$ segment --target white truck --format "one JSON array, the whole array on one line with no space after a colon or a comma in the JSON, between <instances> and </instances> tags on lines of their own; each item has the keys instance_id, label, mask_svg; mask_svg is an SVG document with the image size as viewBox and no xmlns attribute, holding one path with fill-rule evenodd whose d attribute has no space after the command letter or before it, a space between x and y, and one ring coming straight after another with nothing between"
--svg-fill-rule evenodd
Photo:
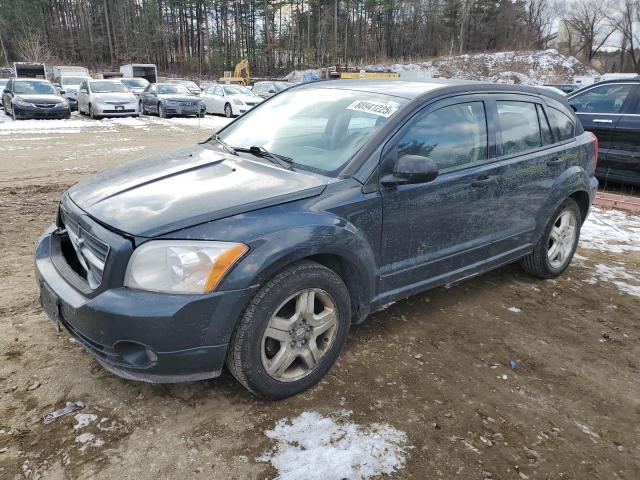
<instances>
[{"instance_id":1,"label":"white truck","mask_svg":"<svg viewBox=\"0 0 640 480\"><path fill-rule=\"evenodd\" d=\"M77 109L77 94L81 83L86 80L91 78L87 68L78 66L53 66L53 83L61 92L61 93L68 102L72 111Z\"/></svg>"},{"instance_id":2,"label":"white truck","mask_svg":"<svg viewBox=\"0 0 640 480\"><path fill-rule=\"evenodd\" d=\"M152 83L157 83L157 68L155 64L128 64L120 66L120 72L123 74L124 78L143 78Z\"/></svg>"},{"instance_id":3,"label":"white truck","mask_svg":"<svg viewBox=\"0 0 640 480\"><path fill-rule=\"evenodd\" d=\"M13 62L14 70L14 78L34 78L47 79L46 75L45 64L41 63L25 62Z\"/></svg>"}]
</instances>

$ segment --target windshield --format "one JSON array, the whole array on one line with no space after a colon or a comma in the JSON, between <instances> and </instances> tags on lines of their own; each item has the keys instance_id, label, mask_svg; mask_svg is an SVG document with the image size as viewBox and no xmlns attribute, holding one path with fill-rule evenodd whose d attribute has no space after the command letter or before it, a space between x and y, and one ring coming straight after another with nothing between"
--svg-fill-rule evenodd
<instances>
[{"instance_id":1,"label":"windshield","mask_svg":"<svg viewBox=\"0 0 640 480\"><path fill-rule=\"evenodd\" d=\"M158 94L182 94L189 95L190 93L186 87L182 85L158 85L157 90Z\"/></svg>"},{"instance_id":2,"label":"windshield","mask_svg":"<svg viewBox=\"0 0 640 480\"><path fill-rule=\"evenodd\" d=\"M149 83L147 80L143 79L129 78L131 79L122 79L121 82L126 86L130 88L142 88L146 87Z\"/></svg>"},{"instance_id":3,"label":"windshield","mask_svg":"<svg viewBox=\"0 0 640 480\"><path fill-rule=\"evenodd\" d=\"M263 147L271 153L291 158L296 165L334 175L349 161L375 130L379 129L407 100L401 98L372 93L328 88L306 88L287 91L243 115L219 133L218 138L233 147L246 148L253 146Z\"/></svg>"},{"instance_id":4,"label":"windshield","mask_svg":"<svg viewBox=\"0 0 640 480\"><path fill-rule=\"evenodd\" d=\"M91 82L91 89L93 93L124 93L128 92L127 88L123 84L119 82L101 81Z\"/></svg>"},{"instance_id":5,"label":"windshield","mask_svg":"<svg viewBox=\"0 0 640 480\"><path fill-rule=\"evenodd\" d=\"M231 96L236 95L253 95L253 93L247 88L243 86L225 86L224 89L226 94Z\"/></svg>"},{"instance_id":6,"label":"windshield","mask_svg":"<svg viewBox=\"0 0 640 480\"><path fill-rule=\"evenodd\" d=\"M50 83L38 81L21 80L14 82L14 93L17 94L58 94L58 91Z\"/></svg>"},{"instance_id":7,"label":"windshield","mask_svg":"<svg viewBox=\"0 0 640 480\"><path fill-rule=\"evenodd\" d=\"M87 80L87 77L73 76L70 76L66 77L62 77L61 80L61 84L64 85L80 85L83 81Z\"/></svg>"}]
</instances>

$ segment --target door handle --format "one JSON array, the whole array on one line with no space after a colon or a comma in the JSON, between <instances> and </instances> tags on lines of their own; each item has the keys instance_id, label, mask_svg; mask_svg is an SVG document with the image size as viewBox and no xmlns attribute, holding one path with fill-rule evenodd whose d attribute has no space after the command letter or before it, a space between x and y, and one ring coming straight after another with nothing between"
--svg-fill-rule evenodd
<instances>
[{"instance_id":1,"label":"door handle","mask_svg":"<svg viewBox=\"0 0 640 480\"><path fill-rule=\"evenodd\" d=\"M549 160L546 162L547 166L556 166L562 164L564 161L564 159L557 157L553 157L553 158Z\"/></svg>"},{"instance_id":2,"label":"door handle","mask_svg":"<svg viewBox=\"0 0 640 480\"><path fill-rule=\"evenodd\" d=\"M496 180L496 176L482 176L480 177L479 177L471 183L471 186L476 188L483 187L495 182Z\"/></svg>"},{"instance_id":3,"label":"door handle","mask_svg":"<svg viewBox=\"0 0 640 480\"><path fill-rule=\"evenodd\" d=\"M613 123L613 120L609 119L593 119L593 123L600 123L609 124Z\"/></svg>"}]
</instances>

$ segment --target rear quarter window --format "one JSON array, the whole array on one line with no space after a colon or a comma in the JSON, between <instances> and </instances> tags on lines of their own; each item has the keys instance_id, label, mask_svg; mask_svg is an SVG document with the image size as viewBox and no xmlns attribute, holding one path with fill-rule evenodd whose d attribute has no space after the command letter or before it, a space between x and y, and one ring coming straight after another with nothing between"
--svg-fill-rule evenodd
<instances>
[{"instance_id":1,"label":"rear quarter window","mask_svg":"<svg viewBox=\"0 0 640 480\"><path fill-rule=\"evenodd\" d=\"M575 125L573 121L569 116L557 109L550 107L548 110L551 126L558 141L565 141L574 138L575 134Z\"/></svg>"}]
</instances>

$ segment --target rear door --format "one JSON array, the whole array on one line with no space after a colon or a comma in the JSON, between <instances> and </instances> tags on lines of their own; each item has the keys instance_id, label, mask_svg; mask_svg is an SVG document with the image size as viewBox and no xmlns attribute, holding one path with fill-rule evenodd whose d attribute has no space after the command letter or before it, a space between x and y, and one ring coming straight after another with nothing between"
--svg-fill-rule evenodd
<instances>
[{"instance_id":1,"label":"rear door","mask_svg":"<svg viewBox=\"0 0 640 480\"><path fill-rule=\"evenodd\" d=\"M496 94L492 95L498 128L496 137L498 156L499 201L495 219L495 230L494 241L491 248L491 256L506 261L519 256L530 249L531 244L537 240L538 224L540 220L540 213L546 203L551 188L556 178L563 170L568 160L562 150L557 146L548 121L545 105L540 97L509 94Z\"/></svg>"},{"instance_id":2,"label":"rear door","mask_svg":"<svg viewBox=\"0 0 640 480\"><path fill-rule=\"evenodd\" d=\"M609 179L623 183L640 186L640 85L637 85L633 101L627 103L627 107L620 116L613 132L611 143L605 162L598 164L598 175L605 181Z\"/></svg>"},{"instance_id":3,"label":"rear door","mask_svg":"<svg viewBox=\"0 0 640 480\"><path fill-rule=\"evenodd\" d=\"M388 292L423 288L427 285L461 277L477 268L486 258L493 231L493 222L498 200L497 177L492 160L494 149L494 133L486 113L485 97L480 95L467 95L436 102L414 116L386 145L380 172L381 176L391 173L398 158L403 155L410 154L430 157L438 165L439 175L432 182L388 187L380 186L383 204L382 262L380 291Z\"/></svg>"},{"instance_id":4,"label":"rear door","mask_svg":"<svg viewBox=\"0 0 640 480\"><path fill-rule=\"evenodd\" d=\"M615 82L595 85L570 97L568 101L575 111L585 130L592 132L597 136L599 143L599 166L605 167L612 144L613 133L618 121L622 118L621 114L627 109L634 96L633 92L637 89L637 84L632 82Z\"/></svg>"}]
</instances>

